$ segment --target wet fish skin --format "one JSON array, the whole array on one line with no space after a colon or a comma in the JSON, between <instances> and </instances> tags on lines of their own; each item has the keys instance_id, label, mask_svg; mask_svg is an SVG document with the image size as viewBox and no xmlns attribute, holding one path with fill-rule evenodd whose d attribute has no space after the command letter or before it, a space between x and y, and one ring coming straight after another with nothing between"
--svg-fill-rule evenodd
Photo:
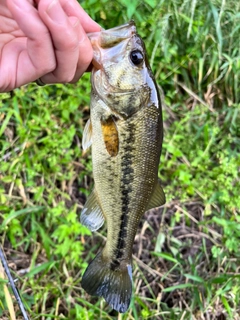
<instances>
[{"instance_id":1,"label":"wet fish skin","mask_svg":"<svg viewBox=\"0 0 240 320\"><path fill-rule=\"evenodd\" d=\"M92 79L91 108L90 121L84 130L83 147L87 148L92 144L92 151L93 173L95 184L94 190L88 199L81 214L81 222L93 231L101 227L105 217L107 222L107 240L104 248L89 265L82 278L82 287L91 295L103 296L112 308L123 313L127 311L131 300L132 290L132 249L139 222L144 212L151 208L159 206L165 203L165 197L163 191L158 182L158 168L163 136L162 116L161 105L156 84L147 60L145 47L141 39L137 34L135 24L131 22L125 25L98 33L89 35L94 51Z\"/></svg>"}]
</instances>

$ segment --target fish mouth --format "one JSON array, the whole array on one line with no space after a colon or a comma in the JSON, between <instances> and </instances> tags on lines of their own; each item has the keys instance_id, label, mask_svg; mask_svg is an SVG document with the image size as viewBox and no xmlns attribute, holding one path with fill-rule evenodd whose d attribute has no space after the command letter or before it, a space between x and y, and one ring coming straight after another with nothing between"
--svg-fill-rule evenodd
<instances>
[{"instance_id":1,"label":"fish mouth","mask_svg":"<svg viewBox=\"0 0 240 320\"><path fill-rule=\"evenodd\" d=\"M115 53L122 50L125 45L126 41L132 38L132 36L136 35L136 27L135 22L132 20L125 24L111 29L105 30L104 29L98 32L88 33L87 35L92 45L94 53L92 63L96 70L102 69L102 64L103 52L108 54L115 55ZM121 45L122 42L122 47Z\"/></svg>"},{"instance_id":2,"label":"fish mouth","mask_svg":"<svg viewBox=\"0 0 240 320\"><path fill-rule=\"evenodd\" d=\"M115 27L111 29L105 30L104 29L99 32L89 33L87 34L90 41L92 45L94 54L92 62L93 66L92 75L92 83L93 87L100 97L106 97L107 92L108 93L116 95L125 95L132 94L136 89L126 89L122 90L113 86L108 82L103 66L105 60L111 60L111 57L115 56L121 53L125 48L128 42L132 37L136 35L136 27L135 22L132 20L127 23L123 25ZM101 88L101 90L97 88Z\"/></svg>"},{"instance_id":3,"label":"fish mouth","mask_svg":"<svg viewBox=\"0 0 240 320\"><path fill-rule=\"evenodd\" d=\"M136 34L136 26L134 21L130 20L129 22L123 25L119 26L106 30L102 29L101 31L97 32L88 33L87 35L93 46L95 45L95 41L99 39L101 36L101 40L99 44L100 45L104 48L107 47L111 47L121 41L130 37L132 36L130 35Z\"/></svg>"}]
</instances>

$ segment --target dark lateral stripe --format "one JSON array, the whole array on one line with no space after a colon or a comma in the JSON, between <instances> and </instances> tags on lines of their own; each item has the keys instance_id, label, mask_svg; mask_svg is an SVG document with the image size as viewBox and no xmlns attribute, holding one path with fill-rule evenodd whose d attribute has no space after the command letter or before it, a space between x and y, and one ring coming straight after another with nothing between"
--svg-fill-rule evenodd
<instances>
[{"instance_id":1,"label":"dark lateral stripe","mask_svg":"<svg viewBox=\"0 0 240 320\"><path fill-rule=\"evenodd\" d=\"M133 147L135 140L135 135L134 137L135 128L133 124L129 124L128 128L126 128L126 137L123 141L123 155L121 163L122 172L121 187L120 186L121 193L121 197L122 207L121 205L122 213L120 219L121 221L116 250L115 249L115 254L116 259L112 263L113 268L119 265L118 259L120 259L123 255L123 250L126 246L127 231L128 217L130 210L129 206L131 198L133 177L134 172L133 163L133 148L131 148L131 144Z\"/></svg>"}]
</instances>

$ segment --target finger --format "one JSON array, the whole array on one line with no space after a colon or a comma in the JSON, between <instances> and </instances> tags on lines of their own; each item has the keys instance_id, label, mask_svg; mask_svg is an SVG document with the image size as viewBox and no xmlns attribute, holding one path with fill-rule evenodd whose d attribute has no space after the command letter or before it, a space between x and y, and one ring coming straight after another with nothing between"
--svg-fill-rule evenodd
<instances>
[{"instance_id":1,"label":"finger","mask_svg":"<svg viewBox=\"0 0 240 320\"><path fill-rule=\"evenodd\" d=\"M79 79L83 74L85 72L88 70L92 60L93 56L93 50L91 44L84 31L81 25L80 26L81 30L82 28L81 32L84 32L85 36L83 40L80 42L79 43L79 55L77 63L77 65L74 77L71 82L72 83L74 83L78 81Z\"/></svg>"},{"instance_id":2,"label":"finger","mask_svg":"<svg viewBox=\"0 0 240 320\"><path fill-rule=\"evenodd\" d=\"M60 0L60 2L65 12L68 16L74 15L80 19L81 25L85 32L89 33L90 32L98 32L102 29L101 28L95 21L90 18L88 14L87 14L76 0ZM83 58L89 56L89 43L87 38L84 43L84 41L80 43L79 48L79 56L78 65L76 71L75 76L71 82L72 83L73 83L77 82L84 72L92 70L91 69L91 63L90 66L89 64L87 69L82 67L83 65ZM89 60L89 57L86 62L86 64Z\"/></svg>"},{"instance_id":3,"label":"finger","mask_svg":"<svg viewBox=\"0 0 240 320\"><path fill-rule=\"evenodd\" d=\"M51 38L49 31L41 20L37 11L27 0L7 0L8 7L19 27L23 32L26 37L23 46L23 41L21 41L21 45L18 46L18 40L13 41L12 45L10 42L9 46L13 45L15 51L15 58L17 58L17 70L15 70L16 76L16 86L20 86L29 82L33 81L37 78L45 74L54 70L56 63Z\"/></svg>"},{"instance_id":4,"label":"finger","mask_svg":"<svg viewBox=\"0 0 240 320\"><path fill-rule=\"evenodd\" d=\"M101 27L93 20L90 17L83 9L79 3L75 0L60 0L60 3L67 16L74 16L78 18L79 19L82 26L86 33L91 32L95 32L100 31ZM37 5L39 4L40 0L34 0Z\"/></svg>"},{"instance_id":5,"label":"finger","mask_svg":"<svg viewBox=\"0 0 240 320\"><path fill-rule=\"evenodd\" d=\"M64 10L68 16L73 15L77 16L79 18L82 27L86 33L94 32L98 32L102 29L101 28L95 21L90 18L88 14L87 14L76 0L60 0L61 3ZM91 64L89 65L87 69L83 69L82 66L82 59L87 56L87 54L89 51L89 47L83 42L81 42L79 48L79 58L78 65L77 67L75 76L71 83L73 83L77 82L84 72L92 71L91 70ZM86 42L88 42L87 39Z\"/></svg>"},{"instance_id":6,"label":"finger","mask_svg":"<svg viewBox=\"0 0 240 320\"><path fill-rule=\"evenodd\" d=\"M82 26L85 32L87 33L100 31L101 29L101 27L93 20L90 17L83 9L79 3L78 4L77 0L60 0L61 3L64 10L68 16L75 16L79 19Z\"/></svg>"},{"instance_id":7,"label":"finger","mask_svg":"<svg viewBox=\"0 0 240 320\"><path fill-rule=\"evenodd\" d=\"M79 19L74 16L68 17L62 7L58 0L41 0L38 5L39 14L51 34L52 39L55 49L55 55L57 63L57 66L53 73L47 75L42 78L43 82L47 83L62 82L60 83L70 82L74 79L78 63L80 46L85 48L84 54L81 58L81 74L86 70L90 63L92 58L92 48L90 42L87 37L86 34L80 24Z\"/></svg>"}]
</instances>

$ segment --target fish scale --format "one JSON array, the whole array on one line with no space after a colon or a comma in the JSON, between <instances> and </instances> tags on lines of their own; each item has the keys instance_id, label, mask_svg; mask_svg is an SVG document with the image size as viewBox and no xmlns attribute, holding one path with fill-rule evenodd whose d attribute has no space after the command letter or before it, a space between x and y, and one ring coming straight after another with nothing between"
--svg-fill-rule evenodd
<instances>
[{"instance_id":1,"label":"fish scale","mask_svg":"<svg viewBox=\"0 0 240 320\"><path fill-rule=\"evenodd\" d=\"M88 266L82 278L82 287L90 294L104 297L108 304L116 310L123 313L128 309L131 300L132 288L132 249L139 222L145 211L151 208L164 204L165 198L163 191L158 182L158 169L163 133L161 104L154 79L146 58L145 48L141 38L137 35L134 23L130 22L129 24L95 34L89 35L94 51L92 79L91 108L90 119L84 130L83 145L85 149L92 144L92 152L93 174L95 186L85 205L81 215L81 222L90 229L94 231L101 227L105 218L107 223L107 240L103 249ZM133 53L135 59L133 64L130 57Z\"/></svg>"}]
</instances>

